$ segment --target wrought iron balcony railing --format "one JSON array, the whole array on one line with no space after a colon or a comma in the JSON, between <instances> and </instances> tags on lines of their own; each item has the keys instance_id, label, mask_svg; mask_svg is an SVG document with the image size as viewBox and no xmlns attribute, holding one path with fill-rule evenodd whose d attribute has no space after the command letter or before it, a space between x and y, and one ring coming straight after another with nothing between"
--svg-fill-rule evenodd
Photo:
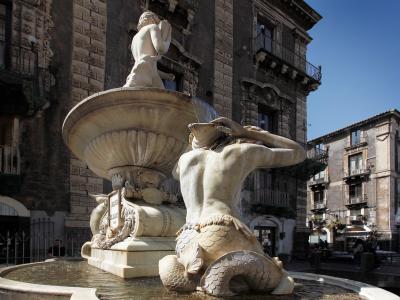
<instances>
[{"instance_id":1,"label":"wrought iron balcony railing","mask_svg":"<svg viewBox=\"0 0 400 300\"><path fill-rule=\"evenodd\" d=\"M314 209L318 210L326 208L326 204L323 202L315 202L314 205Z\"/></svg>"},{"instance_id":2,"label":"wrought iron balcony railing","mask_svg":"<svg viewBox=\"0 0 400 300\"><path fill-rule=\"evenodd\" d=\"M363 215L352 215L348 216L348 224L361 225L365 223L368 219L368 217Z\"/></svg>"},{"instance_id":3,"label":"wrought iron balcony railing","mask_svg":"<svg viewBox=\"0 0 400 300\"><path fill-rule=\"evenodd\" d=\"M368 198L366 194L362 194L364 195L354 196L350 196L348 202L348 204L355 204L366 203Z\"/></svg>"},{"instance_id":4,"label":"wrought iron balcony railing","mask_svg":"<svg viewBox=\"0 0 400 300\"><path fill-rule=\"evenodd\" d=\"M328 157L328 151L323 149L317 148L312 148L307 150L307 158L311 159L325 163Z\"/></svg>"},{"instance_id":5,"label":"wrought iron balcony railing","mask_svg":"<svg viewBox=\"0 0 400 300\"><path fill-rule=\"evenodd\" d=\"M329 183L329 179L327 175L324 176L319 178L312 177L309 182L309 186L311 186L321 184L325 184Z\"/></svg>"},{"instance_id":6,"label":"wrought iron balcony railing","mask_svg":"<svg viewBox=\"0 0 400 300\"><path fill-rule=\"evenodd\" d=\"M18 146L2 145L0 145L0 174L6 174L19 175L20 173L20 155Z\"/></svg>"},{"instance_id":7,"label":"wrought iron balcony railing","mask_svg":"<svg viewBox=\"0 0 400 300\"><path fill-rule=\"evenodd\" d=\"M344 178L346 178L354 176L361 176L369 174L371 172L370 168L360 167L361 168L349 169L348 171L344 172Z\"/></svg>"},{"instance_id":8,"label":"wrought iron balcony railing","mask_svg":"<svg viewBox=\"0 0 400 300\"><path fill-rule=\"evenodd\" d=\"M5 75L5 78L16 78L17 81L21 80L25 82L24 93L28 102L30 114L41 109L49 100L50 89L52 84L54 84L54 78L50 72L49 67L46 67L48 58L46 58L45 54L41 52L40 53L34 48L31 49L12 45L7 46L10 51L10 55L9 59L3 58L0 62L0 75Z\"/></svg>"},{"instance_id":9,"label":"wrought iron balcony railing","mask_svg":"<svg viewBox=\"0 0 400 300\"><path fill-rule=\"evenodd\" d=\"M364 136L362 136L358 138L353 140L349 140L346 144L345 150L349 150L358 147L363 146L367 144L367 138L368 138L364 132Z\"/></svg>"},{"instance_id":10,"label":"wrought iron balcony railing","mask_svg":"<svg viewBox=\"0 0 400 300\"><path fill-rule=\"evenodd\" d=\"M256 202L260 204L273 206L280 207L288 207L290 204L289 198L289 194L288 193L270 189L259 189L255 191Z\"/></svg>"},{"instance_id":11,"label":"wrought iron balcony railing","mask_svg":"<svg viewBox=\"0 0 400 300\"><path fill-rule=\"evenodd\" d=\"M295 67L297 69L304 73L308 76L316 80L316 81L320 81L322 76L321 71L321 67L317 67L310 63L303 57L293 51L294 50L289 49L283 45L262 32L256 37L256 42L257 52L263 50L270 53Z\"/></svg>"}]
</instances>

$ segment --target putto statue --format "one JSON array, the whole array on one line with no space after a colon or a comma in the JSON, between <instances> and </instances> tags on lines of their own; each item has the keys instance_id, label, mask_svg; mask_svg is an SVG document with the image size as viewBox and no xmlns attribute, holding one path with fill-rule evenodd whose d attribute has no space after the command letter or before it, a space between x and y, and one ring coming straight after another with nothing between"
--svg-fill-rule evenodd
<instances>
[{"instance_id":1,"label":"putto statue","mask_svg":"<svg viewBox=\"0 0 400 300\"><path fill-rule=\"evenodd\" d=\"M164 89L164 86L160 76L161 74L164 79L173 79L173 75L160 72L157 69L157 61L161 58L159 57L167 52L171 41L171 25L166 20L160 21L157 15L148 11L141 15L137 26L138 32L133 38L131 48L135 63L128 77L124 87L154 87Z\"/></svg>"},{"instance_id":2,"label":"putto statue","mask_svg":"<svg viewBox=\"0 0 400 300\"><path fill-rule=\"evenodd\" d=\"M272 134L257 127L241 125L227 118L219 118L209 123L190 123L189 128L193 136L192 149L181 156L174 171L174 176L180 180L181 190L187 210L186 223L181 229L177 238L176 255L165 256L159 263L159 271L162 282L169 290L184 291L194 291L198 285L207 293L216 296L228 296L249 290L272 292L274 294L291 294L295 283L282 267L282 263L277 257L271 258L265 255L261 246L252 232L240 219L238 208L240 193L243 182L250 172L257 168L268 168L289 166L303 161L306 153L299 144L286 138ZM229 285L232 279L236 284Z\"/></svg>"}]
</instances>

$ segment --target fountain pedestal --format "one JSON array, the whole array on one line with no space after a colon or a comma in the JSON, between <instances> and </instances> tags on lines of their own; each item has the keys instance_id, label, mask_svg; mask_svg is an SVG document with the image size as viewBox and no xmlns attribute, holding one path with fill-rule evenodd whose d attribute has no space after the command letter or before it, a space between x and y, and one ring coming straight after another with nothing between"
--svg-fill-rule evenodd
<instances>
[{"instance_id":1,"label":"fountain pedestal","mask_svg":"<svg viewBox=\"0 0 400 300\"><path fill-rule=\"evenodd\" d=\"M146 277L158 276L158 261L167 255L173 254L175 250L175 246L176 242L174 237L142 237L144 238L132 239L128 239L113 246L107 250L95 247L91 248L91 255L87 257L89 264L114 274L123 278Z\"/></svg>"},{"instance_id":2,"label":"fountain pedestal","mask_svg":"<svg viewBox=\"0 0 400 300\"><path fill-rule=\"evenodd\" d=\"M189 130L187 124L197 121L190 96L180 93L154 88L134 88L128 87L105 91L91 96L76 105L68 114L63 125L63 137L67 145L78 158L87 163L88 167L97 175L112 181L113 191L108 195L95 195L98 205L92 213L90 222L93 238L82 247L82 255L92 265L125 278L152 276L158 276L158 261L166 255L175 253L175 234L185 222L186 211L175 204L177 196L159 187L162 181L169 177L179 157L187 147Z\"/></svg>"}]
</instances>

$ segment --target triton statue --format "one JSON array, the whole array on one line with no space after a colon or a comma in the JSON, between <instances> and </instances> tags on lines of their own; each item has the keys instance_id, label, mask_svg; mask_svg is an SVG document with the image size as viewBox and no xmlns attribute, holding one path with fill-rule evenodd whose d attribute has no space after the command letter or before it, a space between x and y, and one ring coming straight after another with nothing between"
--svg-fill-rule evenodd
<instances>
[{"instance_id":1,"label":"triton statue","mask_svg":"<svg viewBox=\"0 0 400 300\"><path fill-rule=\"evenodd\" d=\"M193 136L192 149L181 156L174 171L174 177L180 180L181 190L187 210L186 223L178 233L176 255L165 256L159 263L159 272L164 285L169 289L179 291L194 291L200 283L201 290L215 296L227 296L248 290L267 291L276 294L291 294L295 283L287 274L278 258L271 258L264 255L263 249L250 229L240 219L238 209L242 184L249 173L258 168L266 168L283 167L299 163L305 159L305 152L299 144L286 138L272 134L257 127L241 125L227 118L219 118L209 123L195 123L188 125ZM228 285L233 278L236 284Z\"/></svg>"}]
</instances>

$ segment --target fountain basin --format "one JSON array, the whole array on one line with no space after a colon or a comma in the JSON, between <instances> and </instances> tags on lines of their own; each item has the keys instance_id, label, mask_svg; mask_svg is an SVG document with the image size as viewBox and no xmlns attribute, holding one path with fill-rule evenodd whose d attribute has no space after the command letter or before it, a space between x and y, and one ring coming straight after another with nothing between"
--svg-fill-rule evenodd
<instances>
[{"instance_id":1,"label":"fountain basin","mask_svg":"<svg viewBox=\"0 0 400 300\"><path fill-rule=\"evenodd\" d=\"M179 294L166 290L158 277L146 278L124 279L90 266L85 261L52 261L21 265L0 270L0 293L9 299L83 299L87 300L96 299L198 299L217 299L200 293L186 294ZM398 296L379 288L356 281L316 274L297 272L289 272L296 281L296 286L293 295L279 296L265 295L266 299L272 300L307 299L338 299L345 300L368 299L391 300L400 299ZM260 295L239 295L231 299L260 299Z\"/></svg>"},{"instance_id":2,"label":"fountain basin","mask_svg":"<svg viewBox=\"0 0 400 300\"><path fill-rule=\"evenodd\" d=\"M172 169L176 162L187 146L189 132L187 125L197 120L190 96L181 93L154 88L117 88L95 94L78 103L69 113L64 121L62 131L64 140L73 153L81 160L86 162L91 170L100 177L111 179L116 173L126 180L131 180L140 186L145 181L150 181L156 185L163 179L171 174Z\"/></svg>"}]
</instances>

